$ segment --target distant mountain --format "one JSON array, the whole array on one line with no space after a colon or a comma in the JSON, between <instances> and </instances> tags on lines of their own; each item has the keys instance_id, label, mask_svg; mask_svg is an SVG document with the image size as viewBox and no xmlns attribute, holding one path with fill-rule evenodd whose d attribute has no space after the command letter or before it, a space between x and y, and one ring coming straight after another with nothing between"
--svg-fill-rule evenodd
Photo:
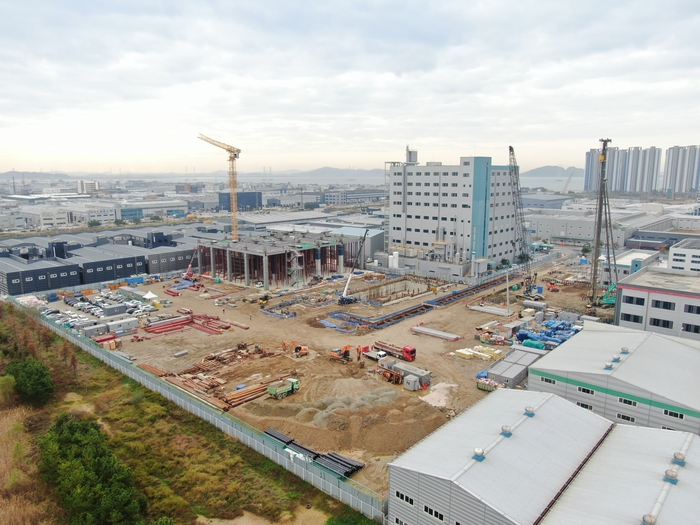
<instances>
[{"instance_id":1,"label":"distant mountain","mask_svg":"<svg viewBox=\"0 0 700 525\"><path fill-rule=\"evenodd\" d=\"M524 178L530 177L547 178L569 178L573 169L573 178L583 178L585 174L585 170L581 168L571 167L565 169L559 166L545 166L537 168L525 172L521 172L520 176Z\"/></svg>"},{"instance_id":2,"label":"distant mountain","mask_svg":"<svg viewBox=\"0 0 700 525\"><path fill-rule=\"evenodd\" d=\"M72 178L69 175L62 173L28 172L11 171L11 172L0 173L0 179L11 180L14 176L16 181L21 181L23 176L25 180L29 181L34 180L64 180Z\"/></svg>"}]
</instances>

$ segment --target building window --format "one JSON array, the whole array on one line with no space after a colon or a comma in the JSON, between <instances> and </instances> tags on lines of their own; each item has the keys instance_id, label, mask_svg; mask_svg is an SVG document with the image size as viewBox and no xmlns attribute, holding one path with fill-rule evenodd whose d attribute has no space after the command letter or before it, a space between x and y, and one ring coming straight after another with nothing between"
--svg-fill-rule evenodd
<instances>
[{"instance_id":1,"label":"building window","mask_svg":"<svg viewBox=\"0 0 700 525\"><path fill-rule=\"evenodd\" d=\"M653 326L671 329L673 328L673 321L667 320L658 319L654 318L650 318L649 321L650 325Z\"/></svg>"},{"instance_id":2,"label":"building window","mask_svg":"<svg viewBox=\"0 0 700 525\"><path fill-rule=\"evenodd\" d=\"M424 506L424 512L425 512L432 516L436 517L439 521L444 521L444 518L442 514L438 512L427 506Z\"/></svg>"},{"instance_id":3,"label":"building window","mask_svg":"<svg viewBox=\"0 0 700 525\"><path fill-rule=\"evenodd\" d=\"M44 275L39 275L38 278L40 280L45 280L46 278L46 276Z\"/></svg>"},{"instance_id":4,"label":"building window","mask_svg":"<svg viewBox=\"0 0 700 525\"><path fill-rule=\"evenodd\" d=\"M684 308L685 313L700 314L700 306L694 305L685 305Z\"/></svg>"},{"instance_id":5,"label":"building window","mask_svg":"<svg viewBox=\"0 0 700 525\"><path fill-rule=\"evenodd\" d=\"M634 417L619 413L616 414L617 419L618 419L632 423L636 423L636 418Z\"/></svg>"},{"instance_id":6,"label":"building window","mask_svg":"<svg viewBox=\"0 0 700 525\"><path fill-rule=\"evenodd\" d=\"M661 429L673 431L677 431L677 429L665 426L661 426Z\"/></svg>"},{"instance_id":7,"label":"building window","mask_svg":"<svg viewBox=\"0 0 700 525\"><path fill-rule=\"evenodd\" d=\"M633 304L643 306L645 302L645 299L641 297L625 296L623 296L623 302L627 304Z\"/></svg>"},{"instance_id":8,"label":"building window","mask_svg":"<svg viewBox=\"0 0 700 525\"><path fill-rule=\"evenodd\" d=\"M665 416L667 416L682 420L684 419L684 414L678 412L667 410L665 409L663 412Z\"/></svg>"},{"instance_id":9,"label":"building window","mask_svg":"<svg viewBox=\"0 0 700 525\"><path fill-rule=\"evenodd\" d=\"M97 268L97 270L98 272L103 271L103 268L99 267L101 268Z\"/></svg>"},{"instance_id":10,"label":"building window","mask_svg":"<svg viewBox=\"0 0 700 525\"><path fill-rule=\"evenodd\" d=\"M637 406L637 402L632 400L620 397L618 398L618 402L632 407L636 407Z\"/></svg>"},{"instance_id":11,"label":"building window","mask_svg":"<svg viewBox=\"0 0 700 525\"><path fill-rule=\"evenodd\" d=\"M644 321L642 316L627 314L629 313L622 313L621 316L621 320L623 321L636 323L640 324Z\"/></svg>"},{"instance_id":12,"label":"building window","mask_svg":"<svg viewBox=\"0 0 700 525\"><path fill-rule=\"evenodd\" d=\"M582 387L577 387L578 392L580 392L589 395L595 395L595 391L594 390Z\"/></svg>"},{"instance_id":13,"label":"building window","mask_svg":"<svg viewBox=\"0 0 700 525\"><path fill-rule=\"evenodd\" d=\"M686 323L682 323L682 331L691 333L700 334L700 326Z\"/></svg>"},{"instance_id":14,"label":"building window","mask_svg":"<svg viewBox=\"0 0 700 525\"><path fill-rule=\"evenodd\" d=\"M556 384L556 380L541 376L540 379L540 381L554 385Z\"/></svg>"},{"instance_id":15,"label":"building window","mask_svg":"<svg viewBox=\"0 0 700 525\"><path fill-rule=\"evenodd\" d=\"M57 274L50 274L50 278L56 278L57 276Z\"/></svg>"},{"instance_id":16,"label":"building window","mask_svg":"<svg viewBox=\"0 0 700 525\"><path fill-rule=\"evenodd\" d=\"M407 523L397 517L395 519L396 524L399 525L408 525Z\"/></svg>"},{"instance_id":17,"label":"building window","mask_svg":"<svg viewBox=\"0 0 700 525\"><path fill-rule=\"evenodd\" d=\"M86 269L87 273L92 273L93 271L93 269L87 269L87 271Z\"/></svg>"},{"instance_id":18,"label":"building window","mask_svg":"<svg viewBox=\"0 0 700 525\"><path fill-rule=\"evenodd\" d=\"M674 311L675 309L675 303L670 302L666 301L653 300L652 303L652 308L657 308Z\"/></svg>"},{"instance_id":19,"label":"building window","mask_svg":"<svg viewBox=\"0 0 700 525\"><path fill-rule=\"evenodd\" d=\"M580 402L576 402L577 405L582 408L592 411L593 409L592 405Z\"/></svg>"},{"instance_id":20,"label":"building window","mask_svg":"<svg viewBox=\"0 0 700 525\"><path fill-rule=\"evenodd\" d=\"M413 499L409 497L398 491L395 491L395 496L399 499L406 502L411 505L413 505L414 504Z\"/></svg>"},{"instance_id":21,"label":"building window","mask_svg":"<svg viewBox=\"0 0 700 525\"><path fill-rule=\"evenodd\" d=\"M122 269L123 267L123 265L117 265L117 269Z\"/></svg>"}]
</instances>

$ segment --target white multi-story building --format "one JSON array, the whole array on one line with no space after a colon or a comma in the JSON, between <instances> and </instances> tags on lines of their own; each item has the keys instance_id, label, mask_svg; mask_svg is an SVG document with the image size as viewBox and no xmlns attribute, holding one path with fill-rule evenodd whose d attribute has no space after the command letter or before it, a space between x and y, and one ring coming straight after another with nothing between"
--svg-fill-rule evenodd
<instances>
[{"instance_id":1,"label":"white multi-story building","mask_svg":"<svg viewBox=\"0 0 700 525\"><path fill-rule=\"evenodd\" d=\"M695 271L689 271L649 266L619 281L617 288L615 323L620 326L696 340L700 341L700 274ZM673 257L669 256L669 265L680 264L673 261ZM687 255L691 255L690 251L686 251Z\"/></svg>"},{"instance_id":2,"label":"white multi-story building","mask_svg":"<svg viewBox=\"0 0 700 525\"><path fill-rule=\"evenodd\" d=\"M64 227L70 224L70 214L69 210L50 205L35 205L31 206L23 206L19 208L26 221L26 225L32 228L46 229L47 228Z\"/></svg>"},{"instance_id":3,"label":"white multi-story building","mask_svg":"<svg viewBox=\"0 0 700 525\"><path fill-rule=\"evenodd\" d=\"M697 191L700 186L700 146L694 145L683 147L677 146L667 149L666 155L663 184L663 190L672 190L676 193L684 193Z\"/></svg>"},{"instance_id":4,"label":"white multi-story building","mask_svg":"<svg viewBox=\"0 0 700 525\"><path fill-rule=\"evenodd\" d=\"M86 224L91 221L98 221L102 224L113 222L117 219L115 207L104 206L92 204L71 204L70 208L72 221L74 223L84 223Z\"/></svg>"},{"instance_id":5,"label":"white multi-story building","mask_svg":"<svg viewBox=\"0 0 700 525\"><path fill-rule=\"evenodd\" d=\"M99 191L100 185L99 181L78 180L77 183L77 189L79 194L84 194L95 193Z\"/></svg>"},{"instance_id":6,"label":"white multi-story building","mask_svg":"<svg viewBox=\"0 0 700 525\"><path fill-rule=\"evenodd\" d=\"M668 262L668 268L676 270L683 270L687 271L700 272L700 240L694 239L686 239L674 245L669 249Z\"/></svg>"},{"instance_id":7,"label":"white multi-story building","mask_svg":"<svg viewBox=\"0 0 700 525\"><path fill-rule=\"evenodd\" d=\"M513 243L515 235L514 198L509 175L509 166L493 166L490 157L461 157L458 165L444 165L440 162L429 162L424 166L417 164L417 151L407 151L407 163L390 163L389 199L390 207L389 234L389 249L407 249L419 253L428 253L457 263L486 258L496 263L505 258L512 261L515 257Z\"/></svg>"},{"instance_id":8,"label":"white multi-story building","mask_svg":"<svg viewBox=\"0 0 700 525\"><path fill-rule=\"evenodd\" d=\"M625 192L642 193L656 191L661 159L661 150L653 146L649 148L632 147L625 150L614 147L608 148L607 168L606 173L608 184L608 190L614 192ZM601 149L591 149L586 155L586 162L584 186L584 191L597 192L599 187L600 173L600 159Z\"/></svg>"}]
</instances>

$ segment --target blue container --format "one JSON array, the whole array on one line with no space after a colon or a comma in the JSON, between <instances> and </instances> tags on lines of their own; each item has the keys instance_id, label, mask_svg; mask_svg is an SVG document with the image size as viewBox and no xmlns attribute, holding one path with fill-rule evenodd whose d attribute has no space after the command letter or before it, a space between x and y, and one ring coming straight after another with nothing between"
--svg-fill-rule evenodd
<instances>
[{"instance_id":1,"label":"blue container","mask_svg":"<svg viewBox=\"0 0 700 525\"><path fill-rule=\"evenodd\" d=\"M543 286L537 286L537 292L538 294L542 294L543 292Z\"/></svg>"},{"instance_id":2,"label":"blue container","mask_svg":"<svg viewBox=\"0 0 700 525\"><path fill-rule=\"evenodd\" d=\"M245 384L239 384L237 385L236 385L235 389L238 390L242 390L240 389L246 388L247 385Z\"/></svg>"}]
</instances>

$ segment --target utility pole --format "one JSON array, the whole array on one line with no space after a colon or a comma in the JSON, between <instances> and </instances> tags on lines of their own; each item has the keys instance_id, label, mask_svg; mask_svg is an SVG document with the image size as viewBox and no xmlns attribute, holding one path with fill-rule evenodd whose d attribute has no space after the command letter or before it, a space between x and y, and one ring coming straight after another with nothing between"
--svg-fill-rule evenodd
<instances>
[{"instance_id":1,"label":"utility pole","mask_svg":"<svg viewBox=\"0 0 700 525\"><path fill-rule=\"evenodd\" d=\"M591 305L595 307L598 292L597 287L597 283L599 271L600 245L603 220L604 197L607 180L606 176L608 143L613 141L610 139L600 139L600 142L603 144L601 154L599 158L600 162L600 175L596 214L594 243L593 258L593 269L591 281Z\"/></svg>"}]
</instances>

